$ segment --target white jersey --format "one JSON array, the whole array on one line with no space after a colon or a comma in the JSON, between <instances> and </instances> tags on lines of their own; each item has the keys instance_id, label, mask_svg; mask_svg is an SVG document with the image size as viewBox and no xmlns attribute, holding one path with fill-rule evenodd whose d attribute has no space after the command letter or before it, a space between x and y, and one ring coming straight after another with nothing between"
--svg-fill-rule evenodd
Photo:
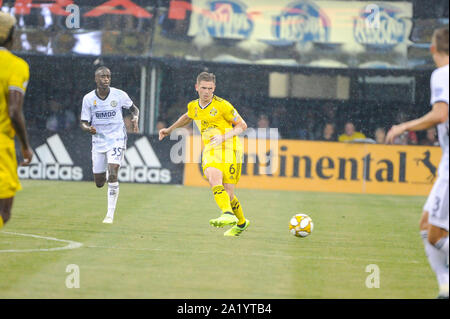
<instances>
[{"instance_id":1,"label":"white jersey","mask_svg":"<svg viewBox=\"0 0 450 319\"><path fill-rule=\"evenodd\" d=\"M446 65L435 70L432 74L430 82L431 82L431 99L430 104L433 105L438 102L442 102L446 103L448 108L449 102L449 65ZM448 177L449 171L449 119L447 118L446 122L437 125L439 143L441 147L443 152L439 167L438 175L441 177Z\"/></svg>"},{"instance_id":2,"label":"white jersey","mask_svg":"<svg viewBox=\"0 0 450 319\"><path fill-rule=\"evenodd\" d=\"M94 90L84 96L82 105L81 120L90 122L92 126L96 129L97 133L92 136L92 151L101 152L106 152L116 147L126 148L126 144L127 136L122 114L122 108L128 109L134 104L125 91L110 87L110 91L106 98L102 99L98 96L96 90Z\"/></svg>"}]
</instances>

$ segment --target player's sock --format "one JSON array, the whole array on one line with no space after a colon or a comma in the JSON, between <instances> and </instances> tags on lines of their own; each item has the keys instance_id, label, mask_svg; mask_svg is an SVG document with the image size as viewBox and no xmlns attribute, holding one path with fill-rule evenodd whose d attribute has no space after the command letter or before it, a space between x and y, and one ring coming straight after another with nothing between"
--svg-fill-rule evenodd
<instances>
[{"instance_id":1,"label":"player's sock","mask_svg":"<svg viewBox=\"0 0 450 319\"><path fill-rule=\"evenodd\" d=\"M426 254L429 261L431 267L435 273L439 284L439 286L448 285L449 283L449 274L447 264L447 255L443 253L440 249L428 242L427 241L425 248Z\"/></svg>"},{"instance_id":2,"label":"player's sock","mask_svg":"<svg viewBox=\"0 0 450 319\"><path fill-rule=\"evenodd\" d=\"M108 209L107 216L113 218L119 193L119 185L118 181L113 183L108 183Z\"/></svg>"},{"instance_id":3,"label":"player's sock","mask_svg":"<svg viewBox=\"0 0 450 319\"><path fill-rule=\"evenodd\" d=\"M240 203L236 196L234 196L232 202L231 200L231 205L233 212L238 219L238 221L237 225L243 227L245 223L245 219L241 204Z\"/></svg>"},{"instance_id":4,"label":"player's sock","mask_svg":"<svg viewBox=\"0 0 450 319\"><path fill-rule=\"evenodd\" d=\"M449 236L443 238L437 242L435 246L442 252L447 256L449 255Z\"/></svg>"},{"instance_id":5,"label":"player's sock","mask_svg":"<svg viewBox=\"0 0 450 319\"><path fill-rule=\"evenodd\" d=\"M225 189L223 185L218 185L213 187L212 186L213 195L214 193L214 198L217 204L223 213L230 212L232 212L232 209L229 196Z\"/></svg>"},{"instance_id":6,"label":"player's sock","mask_svg":"<svg viewBox=\"0 0 450 319\"><path fill-rule=\"evenodd\" d=\"M2 216L0 214L0 230L2 228L4 224Z\"/></svg>"},{"instance_id":7,"label":"player's sock","mask_svg":"<svg viewBox=\"0 0 450 319\"><path fill-rule=\"evenodd\" d=\"M428 242L428 230L421 230L420 233L420 235L422 239L424 247L426 247L426 243Z\"/></svg>"}]
</instances>

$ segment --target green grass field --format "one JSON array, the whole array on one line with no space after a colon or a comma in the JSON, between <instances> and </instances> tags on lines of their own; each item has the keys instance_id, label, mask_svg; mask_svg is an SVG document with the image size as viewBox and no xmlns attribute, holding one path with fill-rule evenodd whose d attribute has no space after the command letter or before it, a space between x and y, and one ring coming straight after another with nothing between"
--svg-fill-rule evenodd
<instances>
[{"instance_id":1,"label":"green grass field","mask_svg":"<svg viewBox=\"0 0 450 319\"><path fill-rule=\"evenodd\" d=\"M238 189L237 193L251 226L240 238L223 237L224 230L209 226L208 220L219 215L209 188L128 184L122 183L114 225L106 225L102 223L106 210L106 188L97 189L93 183L73 182L22 181L23 190L16 195L11 221L0 232L0 298L187 298L191 299L242 298L434 298L438 292L434 274L429 267L418 231L418 222L425 197L359 195L270 191ZM302 212L309 214L315 223L314 233L306 238L296 238L288 232L288 222L292 215ZM66 267L71 263L79 266L80 288L66 288ZM380 288L366 288L366 279L370 274L365 268L374 263L380 268ZM41 236L83 243L79 249L51 250L51 248L67 246L66 242L46 240ZM40 237L29 237L18 234L32 234Z\"/></svg>"}]
</instances>

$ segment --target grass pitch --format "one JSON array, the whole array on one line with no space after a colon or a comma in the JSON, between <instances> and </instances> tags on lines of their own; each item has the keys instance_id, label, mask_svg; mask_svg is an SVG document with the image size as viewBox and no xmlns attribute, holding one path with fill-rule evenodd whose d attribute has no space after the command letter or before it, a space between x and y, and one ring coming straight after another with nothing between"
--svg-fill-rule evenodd
<instances>
[{"instance_id":1,"label":"grass pitch","mask_svg":"<svg viewBox=\"0 0 450 319\"><path fill-rule=\"evenodd\" d=\"M420 197L310 193L238 189L237 193L246 216L252 223L247 231L237 238L223 237L224 230L211 227L208 221L220 214L208 188L131 184L121 183L114 225L104 225L102 221L106 213L106 187L98 190L93 183L75 182L22 181L23 190L17 193L10 222L0 232L0 298L179 298L184 299L277 298L434 298L437 293L436 279L428 264L418 230L418 222L425 197ZM295 213L305 213L311 216L315 225L313 234L306 238L296 238L288 232L288 222ZM72 273L65 270L72 263L79 267L80 288L67 289L66 280ZM366 288L366 280L372 273L366 271L366 266L376 264L379 269L379 288ZM57 250L53 248L68 246L67 242L49 240L43 237L82 243L80 248ZM21 234L32 234L40 237L29 237Z\"/></svg>"}]
</instances>

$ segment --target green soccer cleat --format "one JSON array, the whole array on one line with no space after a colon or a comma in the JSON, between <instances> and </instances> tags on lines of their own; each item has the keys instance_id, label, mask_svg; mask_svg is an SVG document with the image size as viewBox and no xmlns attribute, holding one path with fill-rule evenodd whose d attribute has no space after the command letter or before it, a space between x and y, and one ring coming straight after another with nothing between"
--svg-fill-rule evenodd
<instances>
[{"instance_id":1,"label":"green soccer cleat","mask_svg":"<svg viewBox=\"0 0 450 319\"><path fill-rule=\"evenodd\" d=\"M251 222L247 219L245 223L244 227L240 227L236 225L234 226L230 229L224 233L224 236L239 236L243 231L247 229L250 223Z\"/></svg>"},{"instance_id":2,"label":"green soccer cleat","mask_svg":"<svg viewBox=\"0 0 450 319\"><path fill-rule=\"evenodd\" d=\"M213 219L212 218L209 222L212 226L217 227L232 226L237 224L238 220L238 218L234 215L226 213L225 213L220 216L220 217Z\"/></svg>"}]
</instances>

